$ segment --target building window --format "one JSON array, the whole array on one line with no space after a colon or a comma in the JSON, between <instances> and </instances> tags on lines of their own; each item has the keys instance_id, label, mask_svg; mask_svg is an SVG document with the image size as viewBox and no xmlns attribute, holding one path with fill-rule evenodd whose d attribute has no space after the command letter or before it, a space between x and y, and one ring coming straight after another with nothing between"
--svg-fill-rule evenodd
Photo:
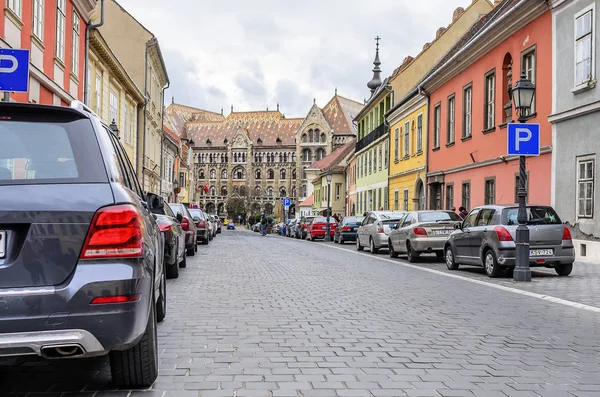
<instances>
[{"instance_id":1,"label":"building window","mask_svg":"<svg viewBox=\"0 0 600 397\"><path fill-rule=\"evenodd\" d=\"M132 145L133 145L134 141L134 128L135 112L133 108L130 108L129 127L129 140Z\"/></svg>"},{"instance_id":2,"label":"building window","mask_svg":"<svg viewBox=\"0 0 600 397\"><path fill-rule=\"evenodd\" d=\"M435 149L440 147L440 136L441 114L441 108L440 104L439 104L434 107L434 128L433 126L434 131L433 144L433 148Z\"/></svg>"},{"instance_id":3,"label":"building window","mask_svg":"<svg viewBox=\"0 0 600 397\"><path fill-rule=\"evenodd\" d=\"M490 205L495 204L495 178L490 178L485 180L485 193L484 204L486 205Z\"/></svg>"},{"instance_id":4,"label":"building window","mask_svg":"<svg viewBox=\"0 0 600 397\"><path fill-rule=\"evenodd\" d=\"M284 169L283 168L280 172L280 179L284 180L285 178L286 180L286 170Z\"/></svg>"},{"instance_id":5,"label":"building window","mask_svg":"<svg viewBox=\"0 0 600 397\"><path fill-rule=\"evenodd\" d=\"M522 55L521 64L523 69L526 73L528 79L534 84L536 83L536 56L535 49L534 49L527 52ZM534 96L532 104L528 114L526 115L531 115L535 113L535 96Z\"/></svg>"},{"instance_id":6,"label":"building window","mask_svg":"<svg viewBox=\"0 0 600 397\"><path fill-rule=\"evenodd\" d=\"M65 37L66 15L66 0L57 0L56 40L55 56L61 61L64 62L65 52Z\"/></svg>"},{"instance_id":7,"label":"building window","mask_svg":"<svg viewBox=\"0 0 600 397\"><path fill-rule=\"evenodd\" d=\"M394 157L395 161L398 161L399 159L399 128L397 128L395 129L394 138Z\"/></svg>"},{"instance_id":8,"label":"building window","mask_svg":"<svg viewBox=\"0 0 600 397\"><path fill-rule=\"evenodd\" d=\"M33 5L33 33L39 40L43 42L43 32L44 4L44 0L34 0ZM10 6L11 0L8 3ZM16 0L19 2L20 4L20 0Z\"/></svg>"},{"instance_id":9,"label":"building window","mask_svg":"<svg viewBox=\"0 0 600 397\"><path fill-rule=\"evenodd\" d=\"M455 98L453 94L448 100L447 117L447 144L453 144L455 141Z\"/></svg>"},{"instance_id":10,"label":"building window","mask_svg":"<svg viewBox=\"0 0 600 397\"><path fill-rule=\"evenodd\" d=\"M464 88L463 95L463 122L462 137L465 138L471 137L472 133L472 86L467 86L469 87Z\"/></svg>"},{"instance_id":11,"label":"building window","mask_svg":"<svg viewBox=\"0 0 600 397\"><path fill-rule=\"evenodd\" d=\"M578 160L578 218L593 218L594 202L595 163L594 159L587 157L589 158L583 158Z\"/></svg>"},{"instance_id":12,"label":"building window","mask_svg":"<svg viewBox=\"0 0 600 397\"><path fill-rule=\"evenodd\" d=\"M127 107L125 110L125 117L124 122L122 127L121 125L121 131L123 132L124 142L128 143L129 141L127 126L128 124L127 125L129 114L129 110Z\"/></svg>"},{"instance_id":13,"label":"building window","mask_svg":"<svg viewBox=\"0 0 600 397\"><path fill-rule=\"evenodd\" d=\"M341 198L342 184L340 183L336 183L335 188L335 200L339 201Z\"/></svg>"},{"instance_id":14,"label":"building window","mask_svg":"<svg viewBox=\"0 0 600 397\"><path fill-rule=\"evenodd\" d=\"M383 144L379 145L379 170L382 170L383 164Z\"/></svg>"},{"instance_id":15,"label":"building window","mask_svg":"<svg viewBox=\"0 0 600 397\"><path fill-rule=\"evenodd\" d=\"M593 7L585 10L576 16L575 49L575 86L586 84L593 79L593 73L594 37L593 33L594 21L594 8Z\"/></svg>"},{"instance_id":16,"label":"building window","mask_svg":"<svg viewBox=\"0 0 600 397\"><path fill-rule=\"evenodd\" d=\"M463 182L462 185L462 206L468 211L469 211L470 205L470 182Z\"/></svg>"},{"instance_id":17,"label":"building window","mask_svg":"<svg viewBox=\"0 0 600 397\"><path fill-rule=\"evenodd\" d=\"M374 149L373 158L373 172L376 172L377 170L377 148Z\"/></svg>"},{"instance_id":18,"label":"building window","mask_svg":"<svg viewBox=\"0 0 600 397\"><path fill-rule=\"evenodd\" d=\"M185 178L185 174L182 172L180 172L179 175L179 185L181 188L185 188L186 186L185 182L186 182Z\"/></svg>"},{"instance_id":19,"label":"building window","mask_svg":"<svg viewBox=\"0 0 600 397\"><path fill-rule=\"evenodd\" d=\"M71 70L74 76L78 76L79 66L79 59L80 37L80 18L77 12L73 12L72 45L72 66Z\"/></svg>"},{"instance_id":20,"label":"building window","mask_svg":"<svg viewBox=\"0 0 600 397\"><path fill-rule=\"evenodd\" d=\"M209 173L210 177L210 179L214 180L215 178L216 180L216 170L212 169L211 169Z\"/></svg>"},{"instance_id":21,"label":"building window","mask_svg":"<svg viewBox=\"0 0 600 397\"><path fill-rule=\"evenodd\" d=\"M96 96L95 103L95 113L100 116L101 116L101 106L102 84L102 72L100 72L100 73L96 75L95 98Z\"/></svg>"},{"instance_id":22,"label":"building window","mask_svg":"<svg viewBox=\"0 0 600 397\"><path fill-rule=\"evenodd\" d=\"M389 140L386 140L384 143L384 158L383 156L384 162L384 168L387 169L388 167L388 160L389 162L388 154L388 150Z\"/></svg>"},{"instance_id":23,"label":"building window","mask_svg":"<svg viewBox=\"0 0 600 397\"><path fill-rule=\"evenodd\" d=\"M404 150L404 157L408 157L410 153L410 123L408 120L406 123L405 121L404 132L404 144L403 142Z\"/></svg>"},{"instance_id":24,"label":"building window","mask_svg":"<svg viewBox=\"0 0 600 397\"><path fill-rule=\"evenodd\" d=\"M451 210L454 206L454 186L453 184L450 184L446 185L446 208L447 210Z\"/></svg>"},{"instance_id":25,"label":"building window","mask_svg":"<svg viewBox=\"0 0 600 397\"><path fill-rule=\"evenodd\" d=\"M22 7L21 0L7 0L7 7L12 11L20 18L22 17L21 12L22 14Z\"/></svg>"},{"instance_id":26,"label":"building window","mask_svg":"<svg viewBox=\"0 0 600 397\"><path fill-rule=\"evenodd\" d=\"M113 121L118 124L118 98L117 94L113 91L111 89L110 94L110 122L112 123Z\"/></svg>"},{"instance_id":27,"label":"building window","mask_svg":"<svg viewBox=\"0 0 600 397\"><path fill-rule=\"evenodd\" d=\"M423 148L423 115L419 114L417 118L417 153L418 153L422 152Z\"/></svg>"},{"instance_id":28,"label":"building window","mask_svg":"<svg viewBox=\"0 0 600 397\"><path fill-rule=\"evenodd\" d=\"M403 207L404 211L408 211L409 209L409 191L406 187L403 192Z\"/></svg>"},{"instance_id":29,"label":"building window","mask_svg":"<svg viewBox=\"0 0 600 397\"><path fill-rule=\"evenodd\" d=\"M484 126L484 130L492 129L495 125L495 72L489 72L485 77L485 91Z\"/></svg>"}]
</instances>

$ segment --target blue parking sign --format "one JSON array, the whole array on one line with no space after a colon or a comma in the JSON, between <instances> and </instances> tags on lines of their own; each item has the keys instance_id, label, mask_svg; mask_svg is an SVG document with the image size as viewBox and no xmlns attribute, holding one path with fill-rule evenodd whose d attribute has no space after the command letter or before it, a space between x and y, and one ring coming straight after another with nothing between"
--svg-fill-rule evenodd
<instances>
[{"instance_id":1,"label":"blue parking sign","mask_svg":"<svg viewBox=\"0 0 600 397\"><path fill-rule=\"evenodd\" d=\"M291 199L286 197L282 199L283 203L284 208L285 207L289 207L291 204Z\"/></svg>"},{"instance_id":2,"label":"blue parking sign","mask_svg":"<svg viewBox=\"0 0 600 397\"><path fill-rule=\"evenodd\" d=\"M508 155L529 156L540 156L540 124L514 123L509 123L507 128L508 136Z\"/></svg>"},{"instance_id":3,"label":"blue parking sign","mask_svg":"<svg viewBox=\"0 0 600 397\"><path fill-rule=\"evenodd\" d=\"M29 50L13 49L0 49L0 91L23 92L28 92L29 76Z\"/></svg>"}]
</instances>

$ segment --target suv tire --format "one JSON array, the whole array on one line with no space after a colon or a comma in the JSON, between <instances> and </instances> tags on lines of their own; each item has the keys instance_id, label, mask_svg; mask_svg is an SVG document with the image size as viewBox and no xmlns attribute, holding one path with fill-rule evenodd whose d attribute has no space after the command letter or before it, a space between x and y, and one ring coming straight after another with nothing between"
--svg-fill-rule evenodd
<instances>
[{"instance_id":1,"label":"suv tire","mask_svg":"<svg viewBox=\"0 0 600 397\"><path fill-rule=\"evenodd\" d=\"M167 308L166 301L167 298L166 293L166 274L164 271L161 280L160 294L157 301L157 305L156 312L157 313L156 320L158 322L162 322L166 316L166 312Z\"/></svg>"},{"instance_id":2,"label":"suv tire","mask_svg":"<svg viewBox=\"0 0 600 397\"><path fill-rule=\"evenodd\" d=\"M573 267L573 263L569 263L571 264L567 264L557 265L555 268L556 273L560 276L563 277L569 276L571 274Z\"/></svg>"},{"instance_id":3,"label":"suv tire","mask_svg":"<svg viewBox=\"0 0 600 397\"><path fill-rule=\"evenodd\" d=\"M485 252L483 258L483 264L486 274L491 278L496 278L500 276L502 272L502 269L498 263L495 255L493 251L488 248Z\"/></svg>"},{"instance_id":4,"label":"suv tire","mask_svg":"<svg viewBox=\"0 0 600 397\"><path fill-rule=\"evenodd\" d=\"M113 384L117 387L122 388L131 388L148 387L152 385L158 376L158 356L156 314L154 299L154 294L152 294L152 299L147 327L145 332L142 337L136 345L127 350L121 351L111 351L109 354L110 365Z\"/></svg>"}]
</instances>

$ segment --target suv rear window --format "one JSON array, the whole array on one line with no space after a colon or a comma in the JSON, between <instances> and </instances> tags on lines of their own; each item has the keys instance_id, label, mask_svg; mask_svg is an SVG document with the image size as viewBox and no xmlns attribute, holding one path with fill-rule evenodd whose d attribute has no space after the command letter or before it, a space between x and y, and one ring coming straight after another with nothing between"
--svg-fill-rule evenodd
<instances>
[{"instance_id":1,"label":"suv rear window","mask_svg":"<svg viewBox=\"0 0 600 397\"><path fill-rule=\"evenodd\" d=\"M90 120L83 118L50 120L42 113L40 121L36 121L36 116L32 114L16 116L5 116L0 122L0 185L55 183L90 183L107 182L108 180L98 144Z\"/></svg>"},{"instance_id":2,"label":"suv rear window","mask_svg":"<svg viewBox=\"0 0 600 397\"><path fill-rule=\"evenodd\" d=\"M528 221L527 224L532 225L557 224L562 224L562 222L553 208L549 206L529 206L526 208ZM502 217L502 223L506 225L518 225L518 207L508 208L503 210Z\"/></svg>"}]
</instances>

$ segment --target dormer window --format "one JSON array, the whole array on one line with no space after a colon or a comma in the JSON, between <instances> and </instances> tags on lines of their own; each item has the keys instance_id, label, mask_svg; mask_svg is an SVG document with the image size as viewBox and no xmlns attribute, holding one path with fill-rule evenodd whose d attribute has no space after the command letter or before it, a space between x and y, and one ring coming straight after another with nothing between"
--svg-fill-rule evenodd
<instances>
[{"instance_id":1,"label":"dormer window","mask_svg":"<svg viewBox=\"0 0 600 397\"><path fill-rule=\"evenodd\" d=\"M225 143L223 144L228 144L228 140L226 137L223 142Z\"/></svg>"},{"instance_id":2,"label":"dormer window","mask_svg":"<svg viewBox=\"0 0 600 397\"><path fill-rule=\"evenodd\" d=\"M281 143L282 141L279 136L278 138L277 136L276 143Z\"/></svg>"},{"instance_id":3,"label":"dormer window","mask_svg":"<svg viewBox=\"0 0 600 397\"><path fill-rule=\"evenodd\" d=\"M206 140L206 144L209 145L212 143L210 139L210 138Z\"/></svg>"},{"instance_id":4,"label":"dormer window","mask_svg":"<svg viewBox=\"0 0 600 397\"><path fill-rule=\"evenodd\" d=\"M263 142L261 138L260 137L257 139L257 143L259 144Z\"/></svg>"}]
</instances>

